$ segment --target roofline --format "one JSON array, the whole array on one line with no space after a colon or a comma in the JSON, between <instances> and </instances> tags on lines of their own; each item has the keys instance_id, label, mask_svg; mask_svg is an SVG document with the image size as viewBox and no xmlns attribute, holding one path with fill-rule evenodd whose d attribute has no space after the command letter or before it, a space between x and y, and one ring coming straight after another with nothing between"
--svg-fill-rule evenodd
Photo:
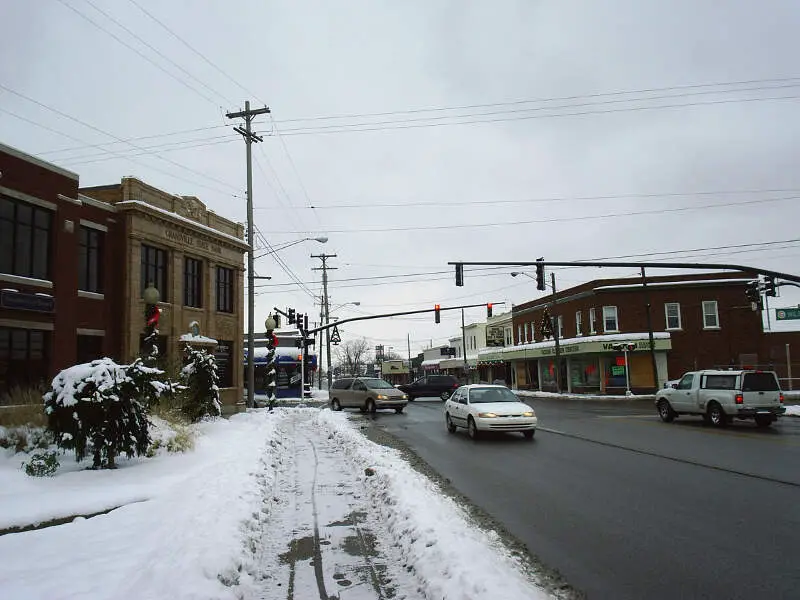
<instances>
[{"instance_id":1,"label":"roofline","mask_svg":"<svg viewBox=\"0 0 800 600\"><path fill-rule=\"evenodd\" d=\"M56 173L79 182L79 175L76 173L55 165L51 163L13 147L0 143L0 151L4 152L15 157L25 161Z\"/></svg>"}]
</instances>

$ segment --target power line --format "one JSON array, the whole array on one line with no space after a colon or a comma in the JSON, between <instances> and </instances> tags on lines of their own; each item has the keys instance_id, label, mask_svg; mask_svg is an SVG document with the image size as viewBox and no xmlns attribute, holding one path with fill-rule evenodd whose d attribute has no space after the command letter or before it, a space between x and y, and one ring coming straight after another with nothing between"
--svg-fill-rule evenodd
<instances>
[{"instance_id":1,"label":"power line","mask_svg":"<svg viewBox=\"0 0 800 600\"><path fill-rule=\"evenodd\" d=\"M126 32L159 56L171 64L183 73L201 85L213 94L215 94L224 100L228 104L232 104L228 98L214 89L185 69L169 57L164 54L119 21L100 8L91 0L83 0Z\"/></svg>"},{"instance_id":2,"label":"power line","mask_svg":"<svg viewBox=\"0 0 800 600\"><path fill-rule=\"evenodd\" d=\"M59 110L49 106L32 98L14 90L0 83L0 88L16 96L43 108L90 129L120 142L125 141L115 135ZM152 153L157 158L194 174L216 182L235 190L240 191L236 187L226 182L181 164L171 159ZM145 149L132 142L128 141L125 143L142 152ZM138 164L143 164L130 158L127 159ZM65 136L75 140L72 136ZM112 154L116 152L108 150ZM172 176L176 175L166 172ZM214 189L206 185L207 188ZM195 182L196 185L202 185Z\"/></svg>"},{"instance_id":3,"label":"power line","mask_svg":"<svg viewBox=\"0 0 800 600\"><path fill-rule=\"evenodd\" d=\"M361 210L373 208L377 209L392 208L425 207L461 207L465 205L487 205L541 203L583 201L671 198L723 195L735 195L781 193L799 193L799 189L758 189L754 190L728 190L708 191L616 194L612 195L577 196L566 196L514 199L468 200L451 202L435 201L390 202L382 203L329 205L312 207L319 210L336 209L356 209ZM255 207L255 210L277 210L277 207ZM290 206L294 210L305 208L300 206Z\"/></svg>"},{"instance_id":4,"label":"power line","mask_svg":"<svg viewBox=\"0 0 800 600\"><path fill-rule=\"evenodd\" d=\"M293 130L284 130L283 136L306 135L314 135L369 132L460 125L469 125L539 119L544 119L617 113L690 107L779 100L792 100L800 98L800 95L788 95L757 98L717 100L713 101L669 104L654 106L628 107L603 110L592 110L544 115L524 115L509 117L499 117L488 119L479 119L441 123L417 123L403 124L399 121L397 125L372 127L367 124L360 124L349 126L344 125L337 129L297 128Z\"/></svg>"},{"instance_id":5,"label":"power line","mask_svg":"<svg viewBox=\"0 0 800 600\"><path fill-rule=\"evenodd\" d=\"M696 206L638 211L631 211L623 213L614 213L602 215L588 215L527 220L521 220L510 222L481 223L473 224L455 224L423 226L379 227L352 229L329 229L327 233L377 233L397 231L420 231L460 229L523 225L605 219L673 213L721 208L730 208L799 199L800 196L789 196L791 197L772 198L751 200L735 203L709 204ZM270 231L269 233L299 234L303 232L291 231Z\"/></svg>"},{"instance_id":6,"label":"power line","mask_svg":"<svg viewBox=\"0 0 800 600\"><path fill-rule=\"evenodd\" d=\"M710 83L690 84L631 90L617 90L609 92L599 92L587 94L544 98L524 99L511 101L443 107L429 107L381 112L305 117L277 120L278 123L357 118L365 118L407 114L416 114L426 112L436 112L485 108L492 108L500 106L509 106L533 103L564 101L614 96L651 93L712 87L725 87L760 84L777 83L800 82L800 77L785 77ZM718 93L728 93L740 90L717 90ZM769 86L762 89L774 89Z\"/></svg>"},{"instance_id":7,"label":"power line","mask_svg":"<svg viewBox=\"0 0 800 600\"><path fill-rule=\"evenodd\" d=\"M219 107L218 103L210 97L163 67L142 52L77 9L69 4L64 0L56 0L60 3L117 41L175 80L206 100Z\"/></svg>"},{"instance_id":8,"label":"power line","mask_svg":"<svg viewBox=\"0 0 800 600\"><path fill-rule=\"evenodd\" d=\"M217 141L209 141L194 143L184 142L151 146L146 147L142 152L130 151L120 152L119 154L126 157L135 156L146 156L155 154L157 149L158 153L169 152L174 152L188 150L203 147L215 146L230 143L238 140L232 136L220 137L210 138ZM109 156L106 152L102 153L61 159L61 163L72 166L100 162L117 158L114 156Z\"/></svg>"},{"instance_id":9,"label":"power line","mask_svg":"<svg viewBox=\"0 0 800 600\"><path fill-rule=\"evenodd\" d=\"M230 76L227 72L219 67L202 53L191 45L173 30L134 0L128 0L135 6L146 15L164 29L171 35L222 75L241 89L246 92L248 96L253 97L260 101L262 105L268 104L257 97L258 95L249 90L236 80Z\"/></svg>"}]
</instances>

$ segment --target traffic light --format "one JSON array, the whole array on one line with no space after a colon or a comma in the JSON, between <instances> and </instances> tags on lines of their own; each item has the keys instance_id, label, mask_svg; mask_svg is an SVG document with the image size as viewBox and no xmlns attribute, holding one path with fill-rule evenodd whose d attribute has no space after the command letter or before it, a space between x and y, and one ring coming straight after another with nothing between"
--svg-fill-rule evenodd
<instances>
[{"instance_id":1,"label":"traffic light","mask_svg":"<svg viewBox=\"0 0 800 600\"><path fill-rule=\"evenodd\" d=\"M306 314L304 315L303 324L303 329L307 331L309 328L308 314Z\"/></svg>"},{"instance_id":2,"label":"traffic light","mask_svg":"<svg viewBox=\"0 0 800 600\"><path fill-rule=\"evenodd\" d=\"M537 259L536 271L537 290L544 291L546 290L545 276L544 269L544 265L540 263L543 261L543 256Z\"/></svg>"},{"instance_id":3,"label":"traffic light","mask_svg":"<svg viewBox=\"0 0 800 600\"><path fill-rule=\"evenodd\" d=\"M747 300L752 303L757 303L760 299L759 285L758 281L751 281L747 283L745 291Z\"/></svg>"},{"instance_id":4,"label":"traffic light","mask_svg":"<svg viewBox=\"0 0 800 600\"><path fill-rule=\"evenodd\" d=\"M487 319L492 317L492 303L487 303Z\"/></svg>"},{"instance_id":5,"label":"traffic light","mask_svg":"<svg viewBox=\"0 0 800 600\"><path fill-rule=\"evenodd\" d=\"M463 264L455 264L455 274L456 286L461 287L464 285L463 280Z\"/></svg>"},{"instance_id":6,"label":"traffic light","mask_svg":"<svg viewBox=\"0 0 800 600\"><path fill-rule=\"evenodd\" d=\"M775 277L767 277L764 281L764 295L774 297L777 295L776 288Z\"/></svg>"},{"instance_id":7,"label":"traffic light","mask_svg":"<svg viewBox=\"0 0 800 600\"><path fill-rule=\"evenodd\" d=\"M440 323L440 306L439 304L435 304L434 311L435 309L435 323Z\"/></svg>"},{"instance_id":8,"label":"traffic light","mask_svg":"<svg viewBox=\"0 0 800 600\"><path fill-rule=\"evenodd\" d=\"M296 325L298 329L302 330L303 328L303 323L304 315L301 313L297 313L295 317L296 321Z\"/></svg>"},{"instance_id":9,"label":"traffic light","mask_svg":"<svg viewBox=\"0 0 800 600\"><path fill-rule=\"evenodd\" d=\"M295 320L296 318L295 313L295 309L291 308L289 308L287 312L288 312L288 324L295 324Z\"/></svg>"}]
</instances>

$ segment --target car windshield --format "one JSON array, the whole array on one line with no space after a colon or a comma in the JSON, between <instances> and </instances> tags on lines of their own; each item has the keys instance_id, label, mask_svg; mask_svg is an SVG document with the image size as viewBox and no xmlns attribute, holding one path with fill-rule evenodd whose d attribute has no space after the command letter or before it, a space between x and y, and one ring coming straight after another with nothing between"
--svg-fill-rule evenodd
<instances>
[{"instance_id":1,"label":"car windshield","mask_svg":"<svg viewBox=\"0 0 800 600\"><path fill-rule=\"evenodd\" d=\"M773 373L769 372L765 372L763 373L746 373L744 376L742 391L747 392L756 391L778 391L779 389L778 383Z\"/></svg>"},{"instance_id":2,"label":"car windshield","mask_svg":"<svg viewBox=\"0 0 800 600\"><path fill-rule=\"evenodd\" d=\"M472 388L469 392L469 403L475 403L511 402L519 402L517 396L507 388L496 387L498 388Z\"/></svg>"},{"instance_id":3,"label":"car windshield","mask_svg":"<svg viewBox=\"0 0 800 600\"><path fill-rule=\"evenodd\" d=\"M373 379L366 379L362 380L368 388L373 389L392 389L395 387L388 382L381 379L375 378Z\"/></svg>"}]
</instances>

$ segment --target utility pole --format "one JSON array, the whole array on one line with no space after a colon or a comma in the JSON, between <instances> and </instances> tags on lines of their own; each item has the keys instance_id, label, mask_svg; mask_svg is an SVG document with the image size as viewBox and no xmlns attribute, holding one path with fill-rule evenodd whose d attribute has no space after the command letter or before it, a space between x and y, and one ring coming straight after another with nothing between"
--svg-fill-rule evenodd
<instances>
[{"instance_id":1,"label":"utility pole","mask_svg":"<svg viewBox=\"0 0 800 600\"><path fill-rule=\"evenodd\" d=\"M246 145L247 191L247 237L249 246L248 257L248 352L247 375L247 408L255 407L254 398L255 375L254 366L254 355L255 351L254 338L254 305L255 301L254 286L254 234L252 184L252 156L251 145L255 142L260 142L264 139L252 132L252 121L255 116L271 113L269 107L251 110L249 101L245 101L245 111L225 114L229 119L244 118L245 122L245 127L238 126L233 129L244 137Z\"/></svg>"},{"instance_id":2,"label":"utility pole","mask_svg":"<svg viewBox=\"0 0 800 600\"><path fill-rule=\"evenodd\" d=\"M654 382L654 386L657 392L659 386L657 368L654 337L651 314L651 305L646 276L645 271L645 267L641 267L641 274L646 306L646 321L648 330L653 376Z\"/></svg>"},{"instance_id":3,"label":"utility pole","mask_svg":"<svg viewBox=\"0 0 800 600\"><path fill-rule=\"evenodd\" d=\"M407 335L407 343L408 361L409 383L413 380L412 371L411 353L410 346L410 332ZM786 347L788 348L788 343ZM788 349L787 351L788 354Z\"/></svg>"},{"instance_id":4,"label":"utility pole","mask_svg":"<svg viewBox=\"0 0 800 600\"><path fill-rule=\"evenodd\" d=\"M320 258L323 265L319 268L314 268L311 270L322 270L323 286L324 322L325 327L330 325L329 310L329 304L327 282L328 284L327 273L328 269L336 270L336 267L328 267L326 262L328 258L334 258L338 255L332 254L323 254L319 255L311 255L312 258ZM330 375L331 369L331 358L330 331L326 328L325 333L326 359L326 363L328 375L327 380L327 388L330 392L331 384L331 379Z\"/></svg>"},{"instance_id":5,"label":"utility pole","mask_svg":"<svg viewBox=\"0 0 800 600\"><path fill-rule=\"evenodd\" d=\"M318 368L318 389L322 391L322 376L321 376L323 368L323 346L321 342L321 335L314 334L318 342L316 346L318 350L319 359ZM324 324L324 297L320 297L320 325ZM327 373L326 377L330 380L330 373Z\"/></svg>"},{"instance_id":6,"label":"utility pole","mask_svg":"<svg viewBox=\"0 0 800 600\"><path fill-rule=\"evenodd\" d=\"M555 347L556 369L555 379L557 392L561 393L562 389L561 382L561 368L560 345L560 334L558 317L551 316L551 326L554 319L555 321L555 326L551 328L553 329ZM556 282L555 273L551 271L552 304L551 305L554 309L556 301Z\"/></svg>"}]
</instances>

